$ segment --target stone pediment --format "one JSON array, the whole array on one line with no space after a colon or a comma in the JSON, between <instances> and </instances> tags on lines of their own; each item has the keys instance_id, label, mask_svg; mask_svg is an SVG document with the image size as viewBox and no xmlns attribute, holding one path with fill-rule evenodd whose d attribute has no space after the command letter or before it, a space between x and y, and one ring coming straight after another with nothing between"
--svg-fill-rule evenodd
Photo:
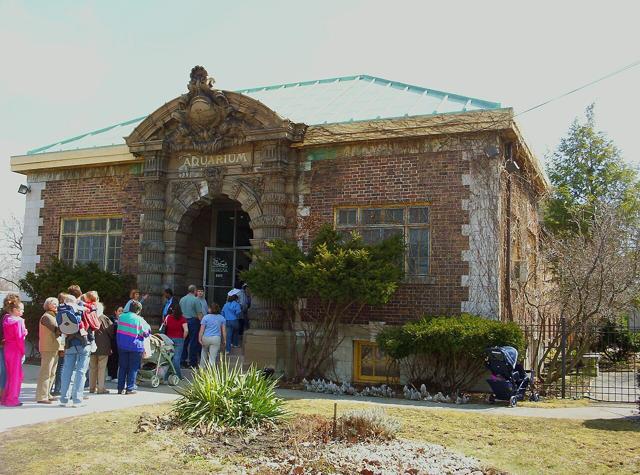
<instances>
[{"instance_id":1,"label":"stone pediment","mask_svg":"<svg viewBox=\"0 0 640 475\"><path fill-rule=\"evenodd\" d=\"M164 150L169 153L178 152L189 152L205 154L213 154L227 148L261 140L285 139L291 142L302 141L307 125L294 123L281 117L257 100L237 93L215 89L213 80L202 66L197 66L192 69L187 93L163 105L150 115L127 137L126 141L132 153L148 150Z\"/></svg>"}]
</instances>

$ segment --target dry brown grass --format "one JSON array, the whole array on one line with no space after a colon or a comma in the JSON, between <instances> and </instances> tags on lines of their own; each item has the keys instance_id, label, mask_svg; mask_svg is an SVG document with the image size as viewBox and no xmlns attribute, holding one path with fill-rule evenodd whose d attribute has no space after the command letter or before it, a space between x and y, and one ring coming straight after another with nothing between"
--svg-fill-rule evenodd
<instances>
[{"instance_id":1,"label":"dry brown grass","mask_svg":"<svg viewBox=\"0 0 640 475\"><path fill-rule=\"evenodd\" d=\"M466 455L477 457L488 465L520 474L547 473L640 473L640 423L626 420L604 420L586 421L496 416L446 410L424 410L412 408L384 407L387 414L400 420L404 424L398 436L444 445ZM234 459L208 459L188 453L192 438L178 430L134 433L141 412L159 415L169 410L167 404L85 416L16 429L0 434L0 473L15 474L142 473L185 473L194 474L218 472L231 473ZM302 415L319 414L329 418L333 413L333 400L301 399L287 402L288 409ZM356 402L338 402L338 413L371 406ZM325 419L305 417L297 419L304 427L317 427Z\"/></svg>"},{"instance_id":2,"label":"dry brown grass","mask_svg":"<svg viewBox=\"0 0 640 475\"><path fill-rule=\"evenodd\" d=\"M443 445L465 455L476 457L488 465L519 474L557 473L580 474L640 473L640 422L621 419L589 421L489 415L449 410L431 410L391 407L385 406L386 413L400 420L404 424L398 436ZM300 399L288 402L288 408L297 413L330 415L333 411L333 400ZM363 406L361 402L338 402L338 414Z\"/></svg>"}]
</instances>

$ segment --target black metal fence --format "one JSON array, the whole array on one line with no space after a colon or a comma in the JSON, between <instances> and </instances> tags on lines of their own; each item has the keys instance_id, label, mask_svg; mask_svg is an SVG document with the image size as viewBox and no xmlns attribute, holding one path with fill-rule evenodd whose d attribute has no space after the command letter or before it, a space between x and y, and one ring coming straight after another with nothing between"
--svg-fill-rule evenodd
<instances>
[{"instance_id":1,"label":"black metal fence","mask_svg":"<svg viewBox=\"0 0 640 475\"><path fill-rule=\"evenodd\" d=\"M523 325L527 344L525 367L534 371L536 390L544 395L565 398L588 398L596 401L633 403L640 400L640 391L637 380L640 369L640 329L630 328L626 322L608 322L597 324L585 324L561 319L557 321Z\"/></svg>"}]
</instances>

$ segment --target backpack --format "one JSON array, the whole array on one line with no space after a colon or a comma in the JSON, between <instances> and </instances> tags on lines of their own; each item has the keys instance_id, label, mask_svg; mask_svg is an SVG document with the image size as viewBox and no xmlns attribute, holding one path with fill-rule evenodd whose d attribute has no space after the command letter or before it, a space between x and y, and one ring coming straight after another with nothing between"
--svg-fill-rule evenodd
<instances>
[{"instance_id":1,"label":"backpack","mask_svg":"<svg viewBox=\"0 0 640 475\"><path fill-rule=\"evenodd\" d=\"M64 305L59 306L56 318L59 328L62 334L67 335L71 335L75 334L79 332L81 328L81 319L76 313L74 308L70 306Z\"/></svg>"},{"instance_id":2,"label":"backpack","mask_svg":"<svg viewBox=\"0 0 640 475\"><path fill-rule=\"evenodd\" d=\"M96 307L92 305L85 304L85 306L82 315L82 319L88 329L93 332L99 329L101 325L101 323L97 314Z\"/></svg>"}]
</instances>

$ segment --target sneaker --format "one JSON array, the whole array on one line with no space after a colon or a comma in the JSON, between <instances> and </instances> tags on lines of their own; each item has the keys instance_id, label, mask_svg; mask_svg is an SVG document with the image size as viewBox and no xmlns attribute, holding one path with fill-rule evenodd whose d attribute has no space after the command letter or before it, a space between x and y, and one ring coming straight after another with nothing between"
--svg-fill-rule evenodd
<instances>
[{"instance_id":1,"label":"sneaker","mask_svg":"<svg viewBox=\"0 0 640 475\"><path fill-rule=\"evenodd\" d=\"M119 392L118 390L119 394L124 395L128 393L124 390L119 390Z\"/></svg>"},{"instance_id":2,"label":"sneaker","mask_svg":"<svg viewBox=\"0 0 640 475\"><path fill-rule=\"evenodd\" d=\"M97 391L97 394L110 394L110 390L106 389L102 390Z\"/></svg>"},{"instance_id":3,"label":"sneaker","mask_svg":"<svg viewBox=\"0 0 640 475\"><path fill-rule=\"evenodd\" d=\"M39 404L49 404L49 405L53 403L53 401L46 399L48 400L40 400L36 402Z\"/></svg>"},{"instance_id":4,"label":"sneaker","mask_svg":"<svg viewBox=\"0 0 640 475\"><path fill-rule=\"evenodd\" d=\"M63 407L67 407L68 401L64 401L60 400L59 403L60 406Z\"/></svg>"},{"instance_id":5,"label":"sneaker","mask_svg":"<svg viewBox=\"0 0 640 475\"><path fill-rule=\"evenodd\" d=\"M56 396L51 396L53 397L49 397L49 401L50 401L54 402L59 400L60 399Z\"/></svg>"},{"instance_id":6,"label":"sneaker","mask_svg":"<svg viewBox=\"0 0 640 475\"><path fill-rule=\"evenodd\" d=\"M90 394L94 394L96 393L96 389L90 389L89 392Z\"/></svg>"},{"instance_id":7,"label":"sneaker","mask_svg":"<svg viewBox=\"0 0 640 475\"><path fill-rule=\"evenodd\" d=\"M83 402L78 402L80 403L74 403L70 406L73 408L87 407L87 404Z\"/></svg>"},{"instance_id":8,"label":"sneaker","mask_svg":"<svg viewBox=\"0 0 640 475\"><path fill-rule=\"evenodd\" d=\"M128 390L124 393L127 395L132 395L137 394L137 391L135 390Z\"/></svg>"}]
</instances>

